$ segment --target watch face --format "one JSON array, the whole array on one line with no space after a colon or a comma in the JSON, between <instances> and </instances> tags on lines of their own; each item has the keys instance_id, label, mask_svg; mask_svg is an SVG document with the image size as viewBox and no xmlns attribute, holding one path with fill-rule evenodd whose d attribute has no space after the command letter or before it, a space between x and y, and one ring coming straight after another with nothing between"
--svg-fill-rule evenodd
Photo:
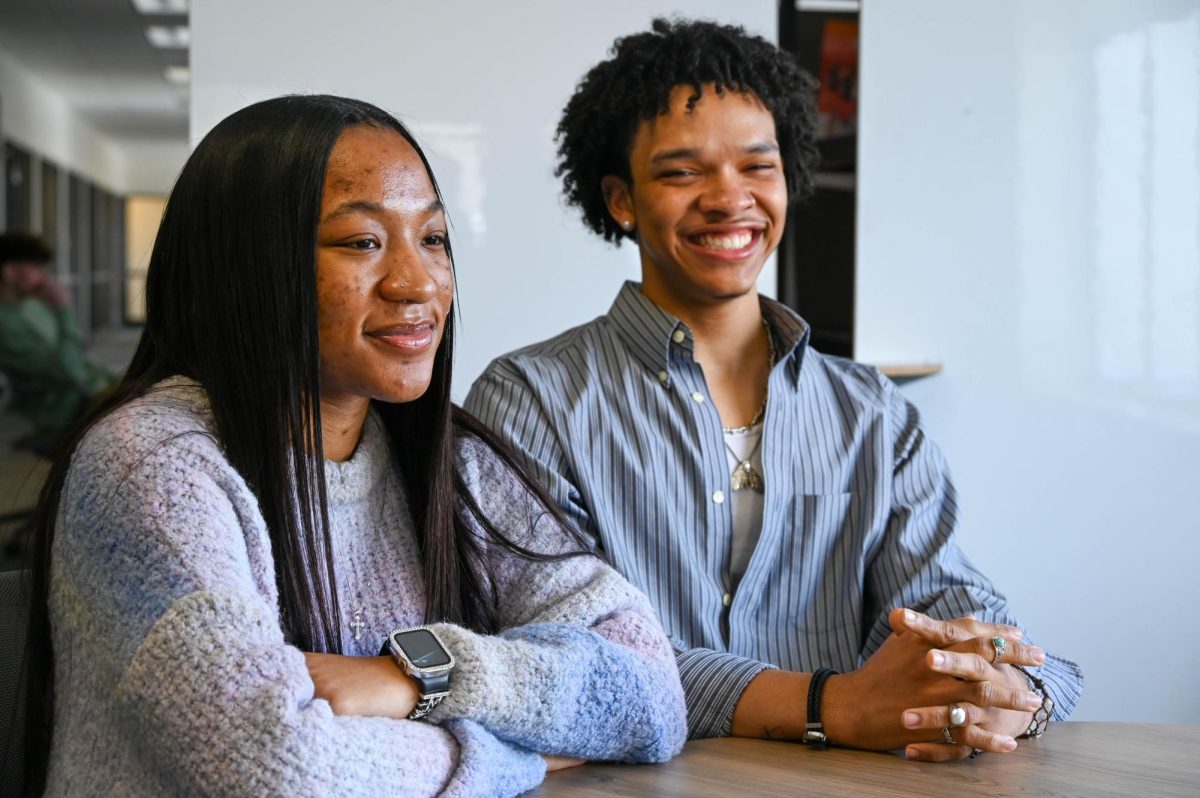
<instances>
[{"instance_id":1,"label":"watch face","mask_svg":"<svg viewBox=\"0 0 1200 798\"><path fill-rule=\"evenodd\" d=\"M450 655L431 632L425 629L417 629L394 634L393 638L415 668L423 670L447 665L452 661Z\"/></svg>"}]
</instances>

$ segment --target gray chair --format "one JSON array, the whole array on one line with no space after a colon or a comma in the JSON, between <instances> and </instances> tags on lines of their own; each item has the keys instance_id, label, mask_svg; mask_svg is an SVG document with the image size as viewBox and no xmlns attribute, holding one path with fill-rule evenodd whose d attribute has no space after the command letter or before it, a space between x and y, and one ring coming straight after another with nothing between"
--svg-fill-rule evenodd
<instances>
[{"instance_id":1,"label":"gray chair","mask_svg":"<svg viewBox=\"0 0 1200 798\"><path fill-rule=\"evenodd\" d=\"M20 677L22 661L25 649L25 634L28 610L27 584L28 571L0 571L0 742L4 743L0 757L0 796L14 796L20 793L20 766L22 762L22 740L25 712L24 701L25 695L24 684Z\"/></svg>"}]
</instances>

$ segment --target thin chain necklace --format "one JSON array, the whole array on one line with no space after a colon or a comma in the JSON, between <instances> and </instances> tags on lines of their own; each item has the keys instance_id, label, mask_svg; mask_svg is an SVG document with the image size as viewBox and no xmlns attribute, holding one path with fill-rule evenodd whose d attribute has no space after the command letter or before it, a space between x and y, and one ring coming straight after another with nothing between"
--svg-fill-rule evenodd
<instances>
[{"instance_id":1,"label":"thin chain necklace","mask_svg":"<svg viewBox=\"0 0 1200 798\"><path fill-rule=\"evenodd\" d=\"M762 443L762 430L750 452L744 457L739 456L729 444L728 439L723 437L724 445L737 463L731 474L731 487L734 492L748 488L761 494L764 490L763 476L753 467L752 460ZM762 403L755 415L748 424L733 428L723 428L724 436L744 434L763 421L769 392L765 391ZM762 322L767 335L769 351L768 387L769 385L769 374L776 361L776 350L769 326L764 318Z\"/></svg>"},{"instance_id":2,"label":"thin chain necklace","mask_svg":"<svg viewBox=\"0 0 1200 798\"><path fill-rule=\"evenodd\" d=\"M764 419L767 398L765 394L763 400L753 418L747 424L737 427L722 427L724 433L729 434L743 434L751 429Z\"/></svg>"}]
</instances>

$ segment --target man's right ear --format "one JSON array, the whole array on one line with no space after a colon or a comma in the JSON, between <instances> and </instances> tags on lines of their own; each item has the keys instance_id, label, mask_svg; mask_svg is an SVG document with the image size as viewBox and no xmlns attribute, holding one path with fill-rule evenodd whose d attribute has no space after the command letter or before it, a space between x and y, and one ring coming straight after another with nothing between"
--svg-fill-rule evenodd
<instances>
[{"instance_id":1,"label":"man's right ear","mask_svg":"<svg viewBox=\"0 0 1200 798\"><path fill-rule=\"evenodd\" d=\"M615 175L607 175L601 179L601 188L609 214L620 227L627 233L632 233L636 226L636 218L634 213L631 192L625 180Z\"/></svg>"}]
</instances>

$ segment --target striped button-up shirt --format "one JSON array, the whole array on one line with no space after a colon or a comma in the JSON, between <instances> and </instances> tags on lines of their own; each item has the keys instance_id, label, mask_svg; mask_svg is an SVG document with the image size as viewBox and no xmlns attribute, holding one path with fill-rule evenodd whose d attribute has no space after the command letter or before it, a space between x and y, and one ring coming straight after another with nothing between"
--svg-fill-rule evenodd
<instances>
[{"instance_id":1,"label":"striped button-up shirt","mask_svg":"<svg viewBox=\"0 0 1200 798\"><path fill-rule=\"evenodd\" d=\"M617 569L649 595L677 649L693 738L729 734L735 705L747 684L766 666L808 672L824 666L843 671L857 668L889 636L888 611L902 605L946 620L974 612L980 619L1015 624L1004 597L955 545L956 497L943 456L920 427L917 411L877 369L813 351L805 322L783 305L762 297L760 304L780 355L770 374L762 444L765 496L761 536L737 589L730 579L731 487L719 416L694 353L691 329L644 297L636 283L626 283L607 314L552 339L494 360L473 386L465 406L507 441L580 529L595 539ZM1056 700L1055 719L1068 716L1081 693L1082 677L1076 664L1049 654L1039 673Z\"/></svg>"}]
</instances>

